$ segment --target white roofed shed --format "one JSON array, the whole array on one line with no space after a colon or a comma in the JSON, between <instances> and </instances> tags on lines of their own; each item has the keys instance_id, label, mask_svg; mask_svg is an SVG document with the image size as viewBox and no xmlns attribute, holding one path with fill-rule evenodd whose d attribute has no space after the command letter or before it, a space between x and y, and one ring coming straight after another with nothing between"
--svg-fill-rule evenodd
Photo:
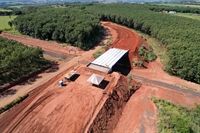
<instances>
[{"instance_id":1,"label":"white roofed shed","mask_svg":"<svg viewBox=\"0 0 200 133\"><path fill-rule=\"evenodd\" d=\"M88 67L95 69L100 69L100 67L102 67L102 71L109 73L109 71L111 71L113 66L127 53L128 53L128 50L124 50L116 48L111 48L108 50L96 59L89 64Z\"/></svg>"}]
</instances>

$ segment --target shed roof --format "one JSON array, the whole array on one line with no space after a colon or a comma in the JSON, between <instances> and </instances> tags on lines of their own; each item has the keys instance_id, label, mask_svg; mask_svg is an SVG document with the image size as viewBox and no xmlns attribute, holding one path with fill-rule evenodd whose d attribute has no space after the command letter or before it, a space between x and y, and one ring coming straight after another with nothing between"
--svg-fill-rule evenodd
<instances>
[{"instance_id":1,"label":"shed roof","mask_svg":"<svg viewBox=\"0 0 200 133\"><path fill-rule=\"evenodd\" d=\"M111 48L108 50L103 54L93 61L90 63L93 64L104 67L111 69L124 55L128 52L128 50L124 50L115 48Z\"/></svg>"}]
</instances>

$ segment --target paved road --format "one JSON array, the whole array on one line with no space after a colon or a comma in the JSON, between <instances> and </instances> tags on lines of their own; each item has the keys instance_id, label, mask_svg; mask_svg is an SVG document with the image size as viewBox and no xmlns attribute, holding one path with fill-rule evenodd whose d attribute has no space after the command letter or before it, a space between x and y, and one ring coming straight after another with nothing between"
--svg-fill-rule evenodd
<instances>
[{"instance_id":1,"label":"paved road","mask_svg":"<svg viewBox=\"0 0 200 133\"><path fill-rule=\"evenodd\" d=\"M157 85L163 87L167 88L181 92L193 95L194 96L200 97L200 92L193 90L189 89L185 89L179 86L171 85L173 84L168 84L163 82L152 80L142 77L135 75L131 75L133 79L135 78L136 79L143 80L141 81L145 82Z\"/></svg>"}]
</instances>

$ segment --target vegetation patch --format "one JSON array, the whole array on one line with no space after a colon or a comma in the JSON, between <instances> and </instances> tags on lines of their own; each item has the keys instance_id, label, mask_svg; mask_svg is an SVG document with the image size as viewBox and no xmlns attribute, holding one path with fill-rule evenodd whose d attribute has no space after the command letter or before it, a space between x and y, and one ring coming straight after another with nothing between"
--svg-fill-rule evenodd
<instances>
[{"instance_id":1,"label":"vegetation patch","mask_svg":"<svg viewBox=\"0 0 200 133\"><path fill-rule=\"evenodd\" d=\"M28 97L29 94L25 94L25 95L19 97L15 100L8 104L3 107L0 108L0 114L8 110L14 106L18 104Z\"/></svg>"},{"instance_id":2,"label":"vegetation patch","mask_svg":"<svg viewBox=\"0 0 200 133\"><path fill-rule=\"evenodd\" d=\"M200 131L200 105L196 104L196 107L194 108L190 108L179 105L176 105L171 102L166 101L161 99L157 99L153 97L152 100L155 104L158 110L158 132L161 133L199 133Z\"/></svg>"},{"instance_id":3,"label":"vegetation patch","mask_svg":"<svg viewBox=\"0 0 200 133\"><path fill-rule=\"evenodd\" d=\"M94 53L93 52L93 56L95 59L99 57L104 51L106 47L112 43L112 35L111 37L107 43Z\"/></svg>"},{"instance_id":4,"label":"vegetation patch","mask_svg":"<svg viewBox=\"0 0 200 133\"><path fill-rule=\"evenodd\" d=\"M174 15L179 16L188 18L200 20L200 15L199 14L187 13L177 13Z\"/></svg>"},{"instance_id":5,"label":"vegetation patch","mask_svg":"<svg viewBox=\"0 0 200 133\"><path fill-rule=\"evenodd\" d=\"M49 61L43 58L43 50L40 48L39 47L35 48L26 46L20 43L13 40L5 39L7 38L0 37L0 81L0 85L2 85L6 83L11 83L12 81L16 81L21 78L21 77L26 76L32 73L45 68L49 63Z\"/></svg>"},{"instance_id":6,"label":"vegetation patch","mask_svg":"<svg viewBox=\"0 0 200 133\"><path fill-rule=\"evenodd\" d=\"M102 30L101 28L99 19L94 15L86 13L85 11L77 8L72 8L68 7L70 8L49 8L35 9L35 12L31 12L24 15L22 15L16 18L13 23L14 23L15 28L22 34L45 40L54 40L60 42L69 43L75 46L85 50L88 50L93 47L96 43L96 42L100 40L102 35Z\"/></svg>"},{"instance_id":7,"label":"vegetation patch","mask_svg":"<svg viewBox=\"0 0 200 133\"><path fill-rule=\"evenodd\" d=\"M13 29L9 26L8 22L13 20L13 19L17 17L18 16L0 16L0 30L9 30Z\"/></svg>"},{"instance_id":8,"label":"vegetation patch","mask_svg":"<svg viewBox=\"0 0 200 133\"><path fill-rule=\"evenodd\" d=\"M143 62L141 61L136 61L135 60L134 65L137 66L141 67L143 64Z\"/></svg>"},{"instance_id":9,"label":"vegetation patch","mask_svg":"<svg viewBox=\"0 0 200 133\"><path fill-rule=\"evenodd\" d=\"M12 12L12 10L8 9L0 8L0 12Z\"/></svg>"},{"instance_id":10,"label":"vegetation patch","mask_svg":"<svg viewBox=\"0 0 200 133\"><path fill-rule=\"evenodd\" d=\"M152 46L149 46L148 50L145 46L145 45L142 44L142 45L139 50L140 51L138 51L140 56L141 56L143 60L149 62L155 60L157 57L153 51L153 50ZM140 65L139 63L138 65Z\"/></svg>"}]
</instances>

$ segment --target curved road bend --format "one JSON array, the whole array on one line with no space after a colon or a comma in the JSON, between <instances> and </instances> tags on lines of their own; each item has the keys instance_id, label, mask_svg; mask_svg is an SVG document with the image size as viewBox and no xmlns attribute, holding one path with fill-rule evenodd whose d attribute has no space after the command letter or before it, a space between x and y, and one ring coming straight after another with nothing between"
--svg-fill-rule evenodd
<instances>
[{"instance_id":1,"label":"curved road bend","mask_svg":"<svg viewBox=\"0 0 200 133\"><path fill-rule=\"evenodd\" d=\"M200 97L200 92L193 90L189 89L185 89L181 87L170 84L168 84L163 82L152 80L142 77L130 74L132 77L133 78L141 80L145 82L149 83L163 87L167 88L181 92L188 94L190 94L194 96Z\"/></svg>"}]
</instances>

